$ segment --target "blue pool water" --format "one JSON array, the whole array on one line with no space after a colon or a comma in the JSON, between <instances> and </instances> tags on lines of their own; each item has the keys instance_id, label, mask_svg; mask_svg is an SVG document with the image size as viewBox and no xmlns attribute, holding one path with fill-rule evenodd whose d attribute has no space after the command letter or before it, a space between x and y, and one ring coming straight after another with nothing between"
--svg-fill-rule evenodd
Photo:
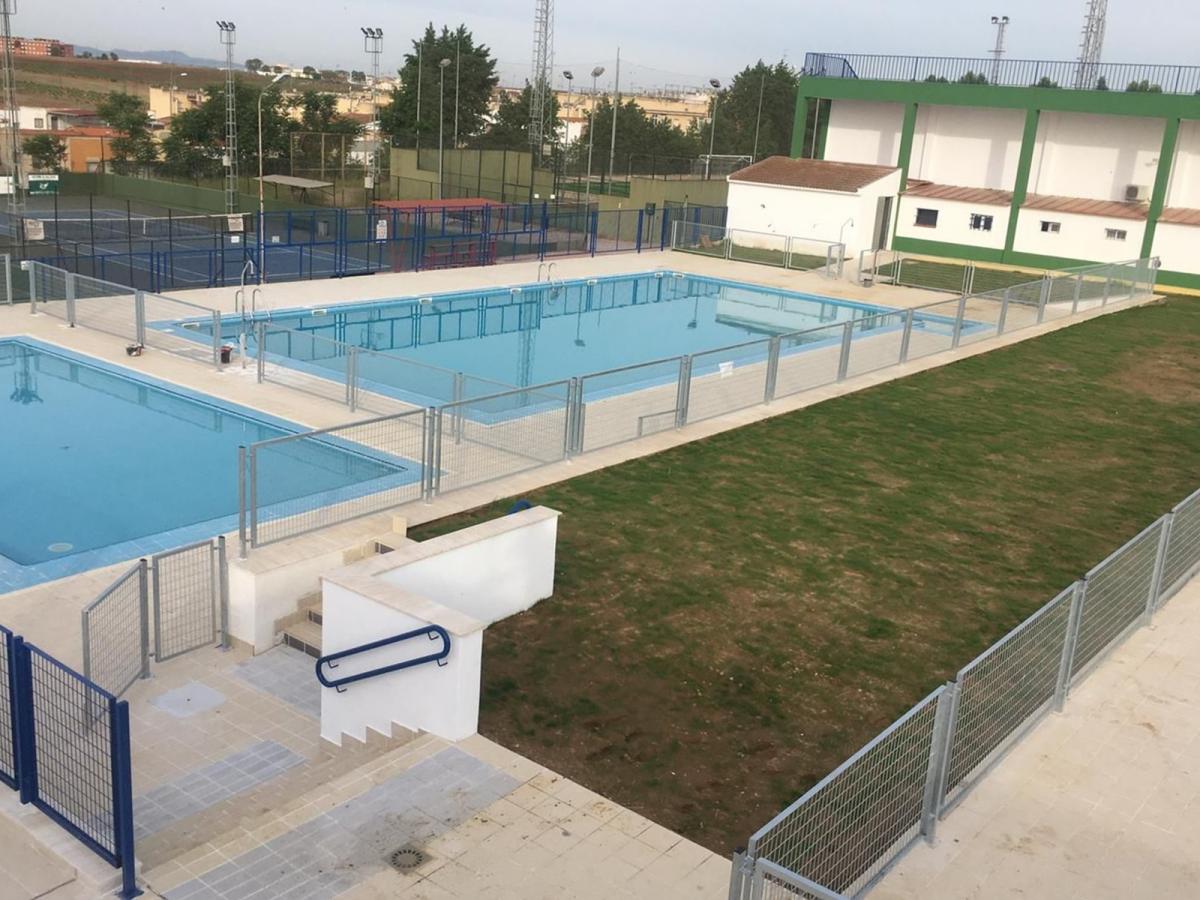
<instances>
[{"instance_id":1,"label":"blue pool water","mask_svg":"<svg viewBox=\"0 0 1200 900\"><path fill-rule=\"evenodd\" d=\"M0 376L9 384L0 400L0 591L198 540L237 527L237 446L300 431L294 426L34 341L0 341ZM404 463L363 453L349 454L329 444L304 441L290 445L292 452L277 455L260 491L265 503L292 500L344 488L357 491L374 479L394 477Z\"/></svg>"},{"instance_id":2,"label":"blue pool water","mask_svg":"<svg viewBox=\"0 0 1200 900\"><path fill-rule=\"evenodd\" d=\"M645 274L536 285L332 306L328 308L273 311L266 346L272 357L327 371L332 378L344 376L345 359L333 351L334 341L409 359L444 372L460 372L503 385L527 386L558 381L578 375L704 351L891 312L888 308L692 275L655 272ZM368 354L359 357L359 377L366 382L403 387L431 402L448 402L449 380L413 368L399 376L384 371L393 361ZM229 320L223 325L225 339L235 343L240 324ZM829 340L833 333L825 331L812 340Z\"/></svg>"}]
</instances>

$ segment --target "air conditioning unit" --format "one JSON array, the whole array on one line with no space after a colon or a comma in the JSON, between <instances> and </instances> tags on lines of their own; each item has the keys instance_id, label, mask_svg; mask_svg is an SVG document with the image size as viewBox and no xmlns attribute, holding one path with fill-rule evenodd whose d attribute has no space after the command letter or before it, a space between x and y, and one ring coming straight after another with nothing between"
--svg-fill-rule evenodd
<instances>
[{"instance_id":1,"label":"air conditioning unit","mask_svg":"<svg viewBox=\"0 0 1200 900\"><path fill-rule=\"evenodd\" d=\"M1126 201L1135 202L1149 201L1150 191L1150 187L1146 185L1131 184L1126 186L1125 191L1125 197Z\"/></svg>"}]
</instances>

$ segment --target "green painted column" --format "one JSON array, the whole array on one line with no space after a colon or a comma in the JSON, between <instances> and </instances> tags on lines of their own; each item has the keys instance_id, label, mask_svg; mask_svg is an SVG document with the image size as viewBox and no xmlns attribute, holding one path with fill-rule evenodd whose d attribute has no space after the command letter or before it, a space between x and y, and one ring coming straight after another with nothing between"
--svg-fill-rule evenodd
<instances>
[{"instance_id":1,"label":"green painted column","mask_svg":"<svg viewBox=\"0 0 1200 900\"><path fill-rule=\"evenodd\" d=\"M1027 196L1029 178L1036 141L1040 116L1040 109L1031 108L1026 111L1026 115L1018 164L1012 195L1004 252L1009 254L1013 249L1019 212Z\"/></svg>"},{"instance_id":2,"label":"green painted column","mask_svg":"<svg viewBox=\"0 0 1200 900\"><path fill-rule=\"evenodd\" d=\"M799 93L796 100L791 151L791 157L798 158L804 156L805 148L805 142L810 102L819 102L815 98Z\"/></svg>"},{"instance_id":3,"label":"green painted column","mask_svg":"<svg viewBox=\"0 0 1200 900\"><path fill-rule=\"evenodd\" d=\"M1164 208L1169 181L1173 165L1180 122L1178 117L1165 119L1164 130L1154 185L1148 210L1140 257L1147 258L1151 256L1157 222Z\"/></svg>"}]
</instances>

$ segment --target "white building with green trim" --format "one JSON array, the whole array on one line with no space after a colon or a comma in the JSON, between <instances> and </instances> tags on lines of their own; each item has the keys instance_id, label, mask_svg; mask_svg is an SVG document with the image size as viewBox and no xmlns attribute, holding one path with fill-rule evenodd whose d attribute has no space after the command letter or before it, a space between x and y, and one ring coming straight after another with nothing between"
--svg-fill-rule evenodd
<instances>
[{"instance_id":1,"label":"white building with green trim","mask_svg":"<svg viewBox=\"0 0 1200 900\"><path fill-rule=\"evenodd\" d=\"M1160 283L1200 289L1200 67L1104 64L1084 70L1075 62L933 58L808 53L801 78L792 156L899 168L901 175L893 229L882 244L901 251L1009 264L1055 267L1156 256L1161 259Z\"/></svg>"}]
</instances>

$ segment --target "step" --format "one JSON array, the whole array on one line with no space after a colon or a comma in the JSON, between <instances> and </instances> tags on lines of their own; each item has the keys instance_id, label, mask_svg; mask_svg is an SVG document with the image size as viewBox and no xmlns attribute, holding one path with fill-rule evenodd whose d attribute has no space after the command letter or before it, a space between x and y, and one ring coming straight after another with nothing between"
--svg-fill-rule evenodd
<instances>
[{"instance_id":1,"label":"step","mask_svg":"<svg viewBox=\"0 0 1200 900\"><path fill-rule=\"evenodd\" d=\"M319 626L323 625L323 603L318 601L315 605L309 606L303 609L306 620Z\"/></svg>"},{"instance_id":2,"label":"step","mask_svg":"<svg viewBox=\"0 0 1200 900\"><path fill-rule=\"evenodd\" d=\"M283 641L285 645L298 649L315 658L319 658L321 654L322 632L322 626L307 618L286 627L283 632Z\"/></svg>"}]
</instances>

